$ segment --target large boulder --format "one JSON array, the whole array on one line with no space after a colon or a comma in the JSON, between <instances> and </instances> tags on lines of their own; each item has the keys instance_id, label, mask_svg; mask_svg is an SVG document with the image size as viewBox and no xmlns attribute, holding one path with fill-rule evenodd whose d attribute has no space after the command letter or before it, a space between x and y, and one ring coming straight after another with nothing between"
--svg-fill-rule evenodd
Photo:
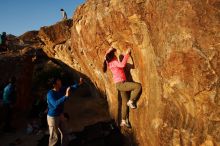
<instances>
[{"instance_id":1,"label":"large boulder","mask_svg":"<svg viewBox=\"0 0 220 146\"><path fill-rule=\"evenodd\" d=\"M186 146L191 145L195 146L200 145L218 145L220 141L220 100L219 89L220 63L219 32L220 28L219 17L220 2L216 0L201 1L193 0L178 1L170 0L95 0L87 0L87 2L79 7L76 11L73 17L73 26L71 30L71 39L69 38L70 32L63 38L61 34L66 34L67 27L54 26L47 30L43 29L43 32L51 32L51 39L44 39L44 33L42 39L47 46L44 50L49 56L57 59L63 62L72 68L87 75L96 86L97 88L96 92L106 93L111 116L116 120L120 120L120 108L118 93L112 80L111 72L103 73L102 68L104 55L107 49L112 46L118 49L118 54L123 52L128 46L133 48L126 73L132 76L128 79L141 83L143 90L140 98L138 102L138 110L130 110L130 120L133 127L132 133L123 133L132 137L136 144L142 146L161 146L176 145Z\"/></svg>"},{"instance_id":2,"label":"large boulder","mask_svg":"<svg viewBox=\"0 0 220 146\"><path fill-rule=\"evenodd\" d=\"M176 1L170 0L166 1L160 0L88 0L86 3L78 8L73 18L74 23L72 29L72 54L67 56L72 56L82 72L88 75L101 91L107 94L111 116L118 120L118 104L117 91L112 80L112 76L110 72L104 74L102 71L103 58L106 51L110 46L114 46L122 52L128 47L133 47L131 58L129 62L134 65L134 69L129 70L133 80L142 84L143 90L142 94L138 103L138 109L130 111L130 118L133 128L133 135L140 146L195 145L199 145L209 143L216 143L220 142L219 136L220 128L220 108L219 81L220 71L219 67L220 63L219 32L220 28L219 17L220 1L200 1L194 0Z\"/></svg>"},{"instance_id":3,"label":"large boulder","mask_svg":"<svg viewBox=\"0 0 220 146\"><path fill-rule=\"evenodd\" d=\"M25 43L33 43L31 44L38 42L36 43L40 42L40 38L38 36L39 31L29 31L27 32L26 32L20 36L18 37L17 38L21 40Z\"/></svg>"}]
</instances>

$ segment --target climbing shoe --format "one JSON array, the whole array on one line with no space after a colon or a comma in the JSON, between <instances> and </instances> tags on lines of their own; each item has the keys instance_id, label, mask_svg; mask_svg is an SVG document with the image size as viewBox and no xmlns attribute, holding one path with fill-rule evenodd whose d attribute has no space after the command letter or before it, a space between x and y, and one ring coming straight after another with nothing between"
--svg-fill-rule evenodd
<instances>
[{"instance_id":1,"label":"climbing shoe","mask_svg":"<svg viewBox=\"0 0 220 146\"><path fill-rule=\"evenodd\" d=\"M132 109L136 109L137 107L132 100L130 100L127 102L127 106L128 106Z\"/></svg>"},{"instance_id":2,"label":"climbing shoe","mask_svg":"<svg viewBox=\"0 0 220 146\"><path fill-rule=\"evenodd\" d=\"M125 120L122 120L120 126L123 127L131 128L131 126L129 122Z\"/></svg>"}]
</instances>

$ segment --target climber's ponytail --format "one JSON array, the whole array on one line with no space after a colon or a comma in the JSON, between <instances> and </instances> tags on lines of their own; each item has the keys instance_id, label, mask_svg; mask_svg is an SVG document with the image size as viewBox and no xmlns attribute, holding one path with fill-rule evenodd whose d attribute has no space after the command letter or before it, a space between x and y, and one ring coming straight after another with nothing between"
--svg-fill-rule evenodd
<instances>
[{"instance_id":1,"label":"climber's ponytail","mask_svg":"<svg viewBox=\"0 0 220 146\"><path fill-rule=\"evenodd\" d=\"M107 70L107 61L105 60L103 64L103 72L105 73Z\"/></svg>"}]
</instances>

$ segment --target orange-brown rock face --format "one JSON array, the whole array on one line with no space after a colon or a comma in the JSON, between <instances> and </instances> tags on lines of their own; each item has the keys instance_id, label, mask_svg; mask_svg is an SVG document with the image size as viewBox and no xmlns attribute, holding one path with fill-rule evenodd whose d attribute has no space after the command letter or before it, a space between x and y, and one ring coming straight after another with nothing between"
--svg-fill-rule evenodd
<instances>
[{"instance_id":1,"label":"orange-brown rock face","mask_svg":"<svg viewBox=\"0 0 220 146\"><path fill-rule=\"evenodd\" d=\"M133 64L134 68L126 69L128 75L130 73L134 81L141 83L143 88L142 94L138 103L138 110L130 110L130 120L133 127L132 131L135 139L140 146L180 146L219 145L220 139L220 95L219 90L220 62L219 33L220 27L219 18L220 2L216 0L208 0L204 1L190 0L181 1L167 0L88 0L85 4L79 7L76 11L73 18L73 25L71 33L71 44L68 38L64 44L59 44L47 50L49 55L63 61L71 67L89 76L98 88L106 94L109 105L109 110L112 117L119 121L120 113L118 110L118 93L112 80L112 74L108 71L105 75L102 71L103 58L106 51L111 45L123 52L128 46L133 48L129 63Z\"/></svg>"},{"instance_id":2,"label":"orange-brown rock face","mask_svg":"<svg viewBox=\"0 0 220 146\"><path fill-rule=\"evenodd\" d=\"M71 40L70 42L71 34L72 20L68 20L66 21L62 21L57 23L57 24L47 27L42 27L39 32L39 36L43 43L45 44L43 48L44 52L50 57L60 60L65 63L69 65L71 65L72 61L70 57L71 55L70 50L71 52L70 48Z\"/></svg>"}]
</instances>

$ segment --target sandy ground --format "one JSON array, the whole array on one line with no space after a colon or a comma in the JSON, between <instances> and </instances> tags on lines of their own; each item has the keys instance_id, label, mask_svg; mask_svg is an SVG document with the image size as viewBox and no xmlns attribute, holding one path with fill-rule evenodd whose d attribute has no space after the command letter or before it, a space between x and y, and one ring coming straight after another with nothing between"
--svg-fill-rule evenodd
<instances>
[{"instance_id":1,"label":"sandy ground","mask_svg":"<svg viewBox=\"0 0 220 146\"><path fill-rule=\"evenodd\" d=\"M97 122L102 121L110 120L107 107L108 109L107 103L105 99L90 97L72 97L65 105L65 111L69 113L70 116L69 127L72 131L78 131L82 130L85 126L93 124ZM19 139L21 140L21 144L17 145L20 146L35 146L37 145L37 141L42 137L42 133L41 135L27 135L26 132L27 121L24 117L20 116L18 116L13 119L14 123L14 127L16 127L16 133L8 134L1 133L0 136L0 146L9 146L10 143L16 141L14 140ZM22 116L22 113L17 114Z\"/></svg>"}]
</instances>

